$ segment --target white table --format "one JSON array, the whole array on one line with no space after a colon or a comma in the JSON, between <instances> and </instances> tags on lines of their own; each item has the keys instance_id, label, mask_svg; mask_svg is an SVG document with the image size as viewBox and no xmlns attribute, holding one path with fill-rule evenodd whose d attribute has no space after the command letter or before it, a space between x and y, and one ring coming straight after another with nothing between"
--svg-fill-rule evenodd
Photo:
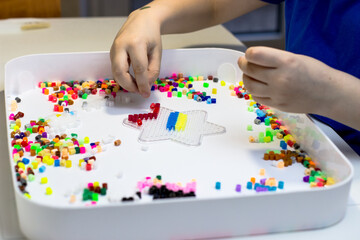
<instances>
[{"instance_id":1,"label":"white table","mask_svg":"<svg viewBox=\"0 0 360 240\"><path fill-rule=\"evenodd\" d=\"M126 18L78 18L74 19L47 19L52 28L22 32L18 29L19 23L27 20L16 20L0 21L0 127L1 131L0 138L0 143L4 143L7 141L5 134L5 115L3 86L4 74L4 64L11 59L23 55L39 53L72 52L95 51L108 51L115 35ZM261 239L265 240L282 239L340 239L360 239L360 228L357 226L360 222L360 175L360 157L330 128L318 122L317 123L354 165L355 173L346 215L342 221L334 226L318 230L275 234L237 238L252 240ZM17 239L25 239L20 231L17 218L14 193L11 183L11 175L6 144L0 144L0 236L0 240ZM225 47L244 51L244 45L222 26L217 26L189 34L163 36L163 48L202 47L206 46Z\"/></svg>"}]
</instances>

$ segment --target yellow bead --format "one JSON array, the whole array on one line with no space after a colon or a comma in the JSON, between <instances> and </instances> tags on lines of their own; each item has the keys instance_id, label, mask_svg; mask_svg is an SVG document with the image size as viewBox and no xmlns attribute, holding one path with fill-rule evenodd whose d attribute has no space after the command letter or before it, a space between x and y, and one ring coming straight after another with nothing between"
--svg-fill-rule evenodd
<instances>
[{"instance_id":1,"label":"yellow bead","mask_svg":"<svg viewBox=\"0 0 360 240\"><path fill-rule=\"evenodd\" d=\"M239 86L243 86L243 81L240 81L239 84Z\"/></svg>"},{"instance_id":2,"label":"yellow bead","mask_svg":"<svg viewBox=\"0 0 360 240\"><path fill-rule=\"evenodd\" d=\"M225 86L226 84L226 82L224 81L222 81L220 82L221 86Z\"/></svg>"},{"instance_id":3,"label":"yellow bead","mask_svg":"<svg viewBox=\"0 0 360 240\"><path fill-rule=\"evenodd\" d=\"M67 160L66 163L66 168L71 168L72 164L71 160Z\"/></svg>"},{"instance_id":4,"label":"yellow bead","mask_svg":"<svg viewBox=\"0 0 360 240\"><path fill-rule=\"evenodd\" d=\"M53 192L51 188L49 187L47 187L46 190L46 195L51 195Z\"/></svg>"},{"instance_id":5,"label":"yellow bead","mask_svg":"<svg viewBox=\"0 0 360 240\"><path fill-rule=\"evenodd\" d=\"M85 137L84 139L84 143L87 144L90 142L89 137Z\"/></svg>"},{"instance_id":6,"label":"yellow bead","mask_svg":"<svg viewBox=\"0 0 360 240\"><path fill-rule=\"evenodd\" d=\"M47 177L42 177L40 181L41 184L45 184L49 182L48 181Z\"/></svg>"},{"instance_id":7,"label":"yellow bead","mask_svg":"<svg viewBox=\"0 0 360 240\"><path fill-rule=\"evenodd\" d=\"M203 78L205 77L201 76L196 77L198 78L198 81L203 81L205 79Z\"/></svg>"},{"instance_id":8,"label":"yellow bead","mask_svg":"<svg viewBox=\"0 0 360 240\"><path fill-rule=\"evenodd\" d=\"M94 182L93 184L94 188L95 188L100 186L99 182Z\"/></svg>"},{"instance_id":9,"label":"yellow bead","mask_svg":"<svg viewBox=\"0 0 360 240\"><path fill-rule=\"evenodd\" d=\"M335 180L333 178L329 177L328 176L326 183L326 185L331 185L335 184Z\"/></svg>"},{"instance_id":10,"label":"yellow bead","mask_svg":"<svg viewBox=\"0 0 360 240\"><path fill-rule=\"evenodd\" d=\"M18 167L24 170L26 169L24 168L26 168L24 163L20 162L18 163Z\"/></svg>"},{"instance_id":11,"label":"yellow bead","mask_svg":"<svg viewBox=\"0 0 360 240\"><path fill-rule=\"evenodd\" d=\"M262 176L266 175L265 174L265 169L261 168L263 169L260 169L259 175Z\"/></svg>"},{"instance_id":12,"label":"yellow bead","mask_svg":"<svg viewBox=\"0 0 360 240\"><path fill-rule=\"evenodd\" d=\"M84 163L84 159L80 159L79 161L79 165L78 165L80 168L83 161Z\"/></svg>"},{"instance_id":13,"label":"yellow bead","mask_svg":"<svg viewBox=\"0 0 360 240\"><path fill-rule=\"evenodd\" d=\"M35 169L39 168L38 167L38 162L35 161L30 164L32 164L32 168Z\"/></svg>"},{"instance_id":14,"label":"yellow bead","mask_svg":"<svg viewBox=\"0 0 360 240\"><path fill-rule=\"evenodd\" d=\"M24 193L24 196L29 199L31 199L31 195L28 193Z\"/></svg>"},{"instance_id":15,"label":"yellow bead","mask_svg":"<svg viewBox=\"0 0 360 240\"><path fill-rule=\"evenodd\" d=\"M232 83L229 87L230 90L234 90L235 87Z\"/></svg>"},{"instance_id":16,"label":"yellow bead","mask_svg":"<svg viewBox=\"0 0 360 240\"><path fill-rule=\"evenodd\" d=\"M217 94L217 89L215 88L212 89L212 94Z\"/></svg>"}]
</instances>

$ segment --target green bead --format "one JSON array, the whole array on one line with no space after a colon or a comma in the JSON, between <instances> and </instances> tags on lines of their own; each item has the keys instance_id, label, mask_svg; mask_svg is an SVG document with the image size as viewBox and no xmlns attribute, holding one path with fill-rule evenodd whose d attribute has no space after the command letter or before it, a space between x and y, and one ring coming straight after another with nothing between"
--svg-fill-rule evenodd
<instances>
[{"instance_id":1,"label":"green bead","mask_svg":"<svg viewBox=\"0 0 360 240\"><path fill-rule=\"evenodd\" d=\"M209 83L205 82L204 81L203 86L204 88L208 88L209 87Z\"/></svg>"},{"instance_id":2,"label":"green bead","mask_svg":"<svg viewBox=\"0 0 360 240\"><path fill-rule=\"evenodd\" d=\"M274 153L277 154L281 154L281 151L279 150L274 150Z\"/></svg>"},{"instance_id":3,"label":"green bead","mask_svg":"<svg viewBox=\"0 0 360 240\"><path fill-rule=\"evenodd\" d=\"M264 137L259 137L259 141L260 143L264 143L265 142Z\"/></svg>"},{"instance_id":4,"label":"green bead","mask_svg":"<svg viewBox=\"0 0 360 240\"><path fill-rule=\"evenodd\" d=\"M21 146L17 144L13 146L13 148L20 149L21 149Z\"/></svg>"},{"instance_id":5,"label":"green bead","mask_svg":"<svg viewBox=\"0 0 360 240\"><path fill-rule=\"evenodd\" d=\"M253 129L252 125L247 125L247 131L253 131Z\"/></svg>"},{"instance_id":6,"label":"green bead","mask_svg":"<svg viewBox=\"0 0 360 240\"><path fill-rule=\"evenodd\" d=\"M254 107L250 106L249 105L248 110L249 112L253 112L254 111Z\"/></svg>"},{"instance_id":7,"label":"green bead","mask_svg":"<svg viewBox=\"0 0 360 240\"><path fill-rule=\"evenodd\" d=\"M204 97L208 95L207 94L206 92L202 92L202 94Z\"/></svg>"},{"instance_id":8,"label":"green bead","mask_svg":"<svg viewBox=\"0 0 360 240\"><path fill-rule=\"evenodd\" d=\"M185 84L184 86L184 83L179 83L179 88L184 88Z\"/></svg>"},{"instance_id":9,"label":"green bead","mask_svg":"<svg viewBox=\"0 0 360 240\"><path fill-rule=\"evenodd\" d=\"M161 175L157 175L156 177L158 180L162 180L162 179Z\"/></svg>"},{"instance_id":10,"label":"green bead","mask_svg":"<svg viewBox=\"0 0 360 240\"><path fill-rule=\"evenodd\" d=\"M60 89L61 90L65 91L66 89L66 87L65 86L61 86Z\"/></svg>"},{"instance_id":11,"label":"green bead","mask_svg":"<svg viewBox=\"0 0 360 240\"><path fill-rule=\"evenodd\" d=\"M78 139L78 141L79 145L83 145L84 144L84 140L82 139Z\"/></svg>"},{"instance_id":12,"label":"green bead","mask_svg":"<svg viewBox=\"0 0 360 240\"><path fill-rule=\"evenodd\" d=\"M26 131L29 131L32 135L32 128L27 128Z\"/></svg>"},{"instance_id":13,"label":"green bead","mask_svg":"<svg viewBox=\"0 0 360 240\"><path fill-rule=\"evenodd\" d=\"M66 94L63 99L65 100L69 100L68 96Z\"/></svg>"},{"instance_id":14,"label":"green bead","mask_svg":"<svg viewBox=\"0 0 360 240\"><path fill-rule=\"evenodd\" d=\"M264 120L265 126L269 126L270 124L270 119L269 118L265 118Z\"/></svg>"},{"instance_id":15,"label":"green bead","mask_svg":"<svg viewBox=\"0 0 360 240\"><path fill-rule=\"evenodd\" d=\"M259 138L264 137L264 132L260 132L259 134Z\"/></svg>"},{"instance_id":16,"label":"green bead","mask_svg":"<svg viewBox=\"0 0 360 240\"><path fill-rule=\"evenodd\" d=\"M28 180L31 182L35 180L35 176L33 174L29 174L28 176Z\"/></svg>"},{"instance_id":17,"label":"green bead","mask_svg":"<svg viewBox=\"0 0 360 240\"><path fill-rule=\"evenodd\" d=\"M315 181L315 177L314 176L310 176L309 179L309 183L314 182Z\"/></svg>"},{"instance_id":18,"label":"green bead","mask_svg":"<svg viewBox=\"0 0 360 240\"><path fill-rule=\"evenodd\" d=\"M178 92L177 95L177 97L181 98L182 96L182 92Z\"/></svg>"},{"instance_id":19,"label":"green bead","mask_svg":"<svg viewBox=\"0 0 360 240\"><path fill-rule=\"evenodd\" d=\"M75 133L71 133L71 137L73 138L77 138L78 136L79 135Z\"/></svg>"},{"instance_id":20,"label":"green bead","mask_svg":"<svg viewBox=\"0 0 360 240\"><path fill-rule=\"evenodd\" d=\"M189 80L192 81L194 81L194 78L191 76L189 76Z\"/></svg>"},{"instance_id":21,"label":"green bead","mask_svg":"<svg viewBox=\"0 0 360 240\"><path fill-rule=\"evenodd\" d=\"M92 196L92 200L94 201L98 201L99 197L99 194L97 193L93 193Z\"/></svg>"},{"instance_id":22,"label":"green bead","mask_svg":"<svg viewBox=\"0 0 360 240\"><path fill-rule=\"evenodd\" d=\"M89 94L85 93L82 95L82 99L87 99L88 95Z\"/></svg>"},{"instance_id":23,"label":"green bead","mask_svg":"<svg viewBox=\"0 0 360 240\"><path fill-rule=\"evenodd\" d=\"M80 152L80 148L79 147L75 147L76 154L79 154Z\"/></svg>"},{"instance_id":24,"label":"green bead","mask_svg":"<svg viewBox=\"0 0 360 240\"><path fill-rule=\"evenodd\" d=\"M311 176L315 176L316 172L315 170L312 170L310 174Z\"/></svg>"},{"instance_id":25,"label":"green bead","mask_svg":"<svg viewBox=\"0 0 360 240\"><path fill-rule=\"evenodd\" d=\"M309 165L309 163L306 159L303 163L304 167L308 167Z\"/></svg>"},{"instance_id":26,"label":"green bead","mask_svg":"<svg viewBox=\"0 0 360 240\"><path fill-rule=\"evenodd\" d=\"M106 195L106 188L101 188L100 193L102 196Z\"/></svg>"},{"instance_id":27,"label":"green bead","mask_svg":"<svg viewBox=\"0 0 360 240\"><path fill-rule=\"evenodd\" d=\"M271 142L271 137L270 136L266 136L265 138L264 136L264 141L267 143Z\"/></svg>"}]
</instances>

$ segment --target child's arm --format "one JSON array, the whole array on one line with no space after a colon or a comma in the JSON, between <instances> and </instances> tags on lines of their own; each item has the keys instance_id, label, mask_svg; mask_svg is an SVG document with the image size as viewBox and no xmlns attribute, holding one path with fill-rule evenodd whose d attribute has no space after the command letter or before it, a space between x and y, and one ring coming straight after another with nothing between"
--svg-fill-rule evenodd
<instances>
[{"instance_id":1,"label":"child's arm","mask_svg":"<svg viewBox=\"0 0 360 240\"><path fill-rule=\"evenodd\" d=\"M303 113L313 113L328 117L354 128L360 131L360 108L356 106L360 101L360 80L346 73L336 70L321 62L313 58L275 49L264 47L254 47L248 49L244 57L239 58L239 66L244 73L243 78L244 84L247 89L253 96L254 100L266 105L285 111Z\"/></svg>"},{"instance_id":2,"label":"child's arm","mask_svg":"<svg viewBox=\"0 0 360 240\"><path fill-rule=\"evenodd\" d=\"M147 97L150 95L150 86L158 77L160 65L162 48L160 34L179 33L188 32L197 30L224 22L267 4L259 0L157 0L131 13L129 17L117 35L112 46L110 54L111 58L113 75L122 87L132 92L139 92L142 96ZM129 74L129 68L131 64L135 74L135 78Z\"/></svg>"}]
</instances>

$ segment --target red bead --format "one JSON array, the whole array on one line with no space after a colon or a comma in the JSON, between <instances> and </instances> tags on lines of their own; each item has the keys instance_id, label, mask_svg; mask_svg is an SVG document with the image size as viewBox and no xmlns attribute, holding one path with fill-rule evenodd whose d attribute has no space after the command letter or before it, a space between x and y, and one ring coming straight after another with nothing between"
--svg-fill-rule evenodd
<instances>
[{"instance_id":1,"label":"red bead","mask_svg":"<svg viewBox=\"0 0 360 240\"><path fill-rule=\"evenodd\" d=\"M153 103L150 105L150 109L154 109L155 107L155 103Z\"/></svg>"},{"instance_id":2,"label":"red bead","mask_svg":"<svg viewBox=\"0 0 360 240\"><path fill-rule=\"evenodd\" d=\"M86 164L86 170L89 171L93 168L92 167L91 164Z\"/></svg>"},{"instance_id":3,"label":"red bead","mask_svg":"<svg viewBox=\"0 0 360 240\"><path fill-rule=\"evenodd\" d=\"M249 100L249 98L248 94L245 94L244 97L246 100Z\"/></svg>"},{"instance_id":4,"label":"red bead","mask_svg":"<svg viewBox=\"0 0 360 240\"><path fill-rule=\"evenodd\" d=\"M137 120L137 125L140 126L142 125L142 120L140 119Z\"/></svg>"},{"instance_id":5,"label":"red bead","mask_svg":"<svg viewBox=\"0 0 360 240\"><path fill-rule=\"evenodd\" d=\"M294 144L291 140L288 140L287 143L291 148Z\"/></svg>"},{"instance_id":6,"label":"red bead","mask_svg":"<svg viewBox=\"0 0 360 240\"><path fill-rule=\"evenodd\" d=\"M93 89L91 92L91 94L95 95L97 93L97 89Z\"/></svg>"},{"instance_id":7,"label":"red bead","mask_svg":"<svg viewBox=\"0 0 360 240\"><path fill-rule=\"evenodd\" d=\"M132 122L133 121L133 117L135 116L132 115L128 115L128 121Z\"/></svg>"}]
</instances>

